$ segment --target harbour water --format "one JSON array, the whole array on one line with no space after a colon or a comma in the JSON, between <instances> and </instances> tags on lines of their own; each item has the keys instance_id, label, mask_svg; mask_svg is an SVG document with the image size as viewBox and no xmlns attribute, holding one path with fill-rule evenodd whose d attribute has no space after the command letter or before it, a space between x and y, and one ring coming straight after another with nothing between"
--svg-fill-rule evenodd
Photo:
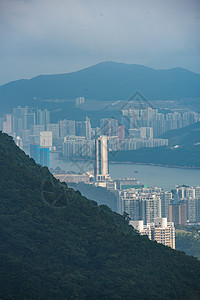
<instances>
[{"instance_id":1,"label":"harbour water","mask_svg":"<svg viewBox=\"0 0 200 300\"><path fill-rule=\"evenodd\" d=\"M174 185L181 185L183 184L191 186L194 185L200 185L200 169L192 169L174 168L170 168L158 166L127 164L112 163L109 167L109 173L113 179L122 178L135 178L148 186L156 186L161 187L165 190L170 190L176 186ZM54 168L59 167L63 170L67 171L71 171L83 173L87 171L93 171L93 163L88 161L67 160L63 160L59 159L58 153L50 153L50 168Z\"/></svg>"}]
</instances>

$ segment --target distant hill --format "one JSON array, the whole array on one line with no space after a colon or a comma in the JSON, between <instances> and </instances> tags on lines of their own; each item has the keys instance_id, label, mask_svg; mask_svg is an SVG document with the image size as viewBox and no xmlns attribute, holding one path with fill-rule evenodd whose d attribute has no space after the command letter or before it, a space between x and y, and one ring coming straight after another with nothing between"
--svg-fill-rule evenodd
<instances>
[{"instance_id":1,"label":"distant hill","mask_svg":"<svg viewBox=\"0 0 200 300\"><path fill-rule=\"evenodd\" d=\"M181 250L188 254L198 258L200 261L200 233L199 226L192 226L176 225L176 248Z\"/></svg>"},{"instance_id":2,"label":"distant hill","mask_svg":"<svg viewBox=\"0 0 200 300\"><path fill-rule=\"evenodd\" d=\"M83 196L84 196L95 201L100 205L107 205L110 209L111 207L112 211L117 212L117 195L114 193L102 187L98 187L88 184L82 183L84 182L80 182L78 183L69 183L69 186L76 190L79 190Z\"/></svg>"},{"instance_id":3,"label":"distant hill","mask_svg":"<svg viewBox=\"0 0 200 300\"><path fill-rule=\"evenodd\" d=\"M183 145L189 147L193 145L199 143L200 145L200 122L197 122L193 124L182 128L181 129L171 130L164 133L161 137L161 138L165 138L169 140L169 145L173 146L176 145Z\"/></svg>"},{"instance_id":4,"label":"distant hill","mask_svg":"<svg viewBox=\"0 0 200 300\"><path fill-rule=\"evenodd\" d=\"M200 168L200 144L195 146L183 146L175 148L165 146L149 148L143 148L136 150L126 151L128 150L123 150L109 153L109 157L110 161L119 162L129 162L143 164L150 164L155 165L175 167L192 168Z\"/></svg>"},{"instance_id":5,"label":"distant hill","mask_svg":"<svg viewBox=\"0 0 200 300\"><path fill-rule=\"evenodd\" d=\"M121 99L125 100L130 98L137 91L149 100L164 99L177 99L193 97L200 97L200 75L181 68L175 68L167 70L157 70L140 65L129 64L110 62L104 62L76 72L64 74L48 75L41 75L29 80L20 80L11 82L0 87L0 93L1 109L5 111L17 105L24 105L35 106L37 102L33 100L33 97L40 98L44 98L73 99L80 96L84 96L88 99L105 100L116 100Z\"/></svg>"},{"instance_id":6,"label":"distant hill","mask_svg":"<svg viewBox=\"0 0 200 300\"><path fill-rule=\"evenodd\" d=\"M0 132L0 264L0 299L84 299L160 299L200 299L200 263L194 258L177 251L151 241L137 234L122 216L112 212L104 205L98 207L95 201L90 201L81 195L79 191L75 192L54 178L47 169L39 166L15 145L12 138Z\"/></svg>"},{"instance_id":7,"label":"distant hill","mask_svg":"<svg viewBox=\"0 0 200 300\"><path fill-rule=\"evenodd\" d=\"M124 150L110 153L110 161L121 162L129 162L136 163L157 165L168 166L176 166L190 168L200 168L200 121L193 124L180 129L172 130L166 132L159 138L164 138L169 140L169 146L156 147L152 148L142 148L137 150L127 151ZM174 148L176 145L180 146Z\"/></svg>"}]
</instances>

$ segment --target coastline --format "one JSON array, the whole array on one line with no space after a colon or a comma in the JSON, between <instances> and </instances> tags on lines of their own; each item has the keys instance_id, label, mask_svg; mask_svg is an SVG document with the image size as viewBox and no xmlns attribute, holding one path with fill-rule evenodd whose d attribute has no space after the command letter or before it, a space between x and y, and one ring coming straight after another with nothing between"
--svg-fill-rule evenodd
<instances>
[{"instance_id":1,"label":"coastline","mask_svg":"<svg viewBox=\"0 0 200 300\"><path fill-rule=\"evenodd\" d=\"M140 165L154 166L159 167L173 168L186 169L199 170L200 168L200 167L190 167L186 166L170 165L161 164L149 163L138 163L134 162L120 161L122 162L116 161L109 161L109 164L125 164Z\"/></svg>"},{"instance_id":2,"label":"coastline","mask_svg":"<svg viewBox=\"0 0 200 300\"><path fill-rule=\"evenodd\" d=\"M125 161L109 161L109 164L124 164L139 165L143 165L159 167L172 168L186 169L199 170L200 168L200 167L196 167L190 166L192 167L187 166L171 165L162 164L148 163L135 162ZM75 157L67 158L64 157L59 155L56 159L61 161L72 162L76 162L74 161L81 162L86 162L93 163L93 159L92 161L91 158L85 158L87 159L79 158Z\"/></svg>"}]
</instances>

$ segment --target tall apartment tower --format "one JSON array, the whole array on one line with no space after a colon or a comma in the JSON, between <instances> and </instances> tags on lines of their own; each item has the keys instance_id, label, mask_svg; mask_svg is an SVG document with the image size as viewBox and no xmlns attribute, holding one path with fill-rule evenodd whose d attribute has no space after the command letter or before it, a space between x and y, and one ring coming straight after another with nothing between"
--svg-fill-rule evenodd
<instances>
[{"instance_id":1,"label":"tall apartment tower","mask_svg":"<svg viewBox=\"0 0 200 300\"><path fill-rule=\"evenodd\" d=\"M118 134L118 121L116 119L108 118L104 118L100 120L101 129L101 133L104 135L111 136L117 136Z\"/></svg>"},{"instance_id":2,"label":"tall apartment tower","mask_svg":"<svg viewBox=\"0 0 200 300\"><path fill-rule=\"evenodd\" d=\"M174 204L169 205L169 220L170 222L174 222L176 224L182 224L186 225L187 223L187 211L186 204L182 201L179 202Z\"/></svg>"},{"instance_id":3,"label":"tall apartment tower","mask_svg":"<svg viewBox=\"0 0 200 300\"><path fill-rule=\"evenodd\" d=\"M87 116L86 119L86 121L76 122L76 135L79 136L83 136L90 140L91 138L91 127L90 120Z\"/></svg>"},{"instance_id":4,"label":"tall apartment tower","mask_svg":"<svg viewBox=\"0 0 200 300\"><path fill-rule=\"evenodd\" d=\"M34 159L37 164L40 164L40 146L36 144L30 144L30 157Z\"/></svg>"},{"instance_id":5,"label":"tall apartment tower","mask_svg":"<svg viewBox=\"0 0 200 300\"><path fill-rule=\"evenodd\" d=\"M172 193L167 191L163 192L161 194L161 214L163 218L167 217L169 220L169 206L172 200Z\"/></svg>"},{"instance_id":6,"label":"tall apartment tower","mask_svg":"<svg viewBox=\"0 0 200 300\"><path fill-rule=\"evenodd\" d=\"M51 149L52 145L52 131L41 131L40 134L40 147L50 147Z\"/></svg>"},{"instance_id":7,"label":"tall apartment tower","mask_svg":"<svg viewBox=\"0 0 200 300\"><path fill-rule=\"evenodd\" d=\"M95 153L94 172L95 180L98 181L104 181L109 176L108 171L108 153L107 140L107 136L100 136L99 138L95 139Z\"/></svg>"},{"instance_id":8,"label":"tall apartment tower","mask_svg":"<svg viewBox=\"0 0 200 300\"><path fill-rule=\"evenodd\" d=\"M32 157L35 161L38 164L42 164L40 165L45 166L49 167L49 149L48 147L44 148L40 147L40 145L32 144L30 144L30 157Z\"/></svg>"},{"instance_id":9,"label":"tall apartment tower","mask_svg":"<svg viewBox=\"0 0 200 300\"><path fill-rule=\"evenodd\" d=\"M36 117L37 125L45 125L50 123L50 111L49 111L46 109L45 109L42 111L41 109L37 109L36 113Z\"/></svg>"},{"instance_id":10,"label":"tall apartment tower","mask_svg":"<svg viewBox=\"0 0 200 300\"><path fill-rule=\"evenodd\" d=\"M143 220L131 221L130 220L130 225L131 225L137 230L138 230L141 235L146 235L148 236L150 240L156 241L172 248L175 249L175 232L174 223L172 222L167 222L167 218L154 218L153 222L149 223L148 222L145 226Z\"/></svg>"},{"instance_id":11,"label":"tall apartment tower","mask_svg":"<svg viewBox=\"0 0 200 300\"><path fill-rule=\"evenodd\" d=\"M74 120L69 120L63 119L65 120L61 120L59 121L60 133L60 137L63 138L70 135L75 136L75 126L76 124Z\"/></svg>"},{"instance_id":12,"label":"tall apartment tower","mask_svg":"<svg viewBox=\"0 0 200 300\"><path fill-rule=\"evenodd\" d=\"M2 126L3 124L2 128L3 126L3 132L8 134L11 135L12 133L12 114L8 114L4 115L4 120Z\"/></svg>"}]
</instances>

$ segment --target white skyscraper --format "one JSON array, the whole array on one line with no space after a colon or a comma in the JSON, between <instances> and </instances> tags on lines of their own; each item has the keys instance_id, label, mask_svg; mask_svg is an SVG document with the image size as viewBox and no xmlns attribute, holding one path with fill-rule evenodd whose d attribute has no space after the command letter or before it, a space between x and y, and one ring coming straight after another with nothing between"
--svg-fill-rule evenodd
<instances>
[{"instance_id":1,"label":"white skyscraper","mask_svg":"<svg viewBox=\"0 0 200 300\"><path fill-rule=\"evenodd\" d=\"M7 114L4 116L3 127L3 132L8 134L11 135L12 133L12 116L11 114Z\"/></svg>"},{"instance_id":2,"label":"white skyscraper","mask_svg":"<svg viewBox=\"0 0 200 300\"><path fill-rule=\"evenodd\" d=\"M107 136L100 136L99 138L95 139L95 155L94 172L95 180L98 181L102 181L106 180L109 176L108 171L108 153L107 140Z\"/></svg>"},{"instance_id":3,"label":"white skyscraper","mask_svg":"<svg viewBox=\"0 0 200 300\"><path fill-rule=\"evenodd\" d=\"M52 145L52 131L41 131L40 134L40 147L50 147L51 149Z\"/></svg>"}]
</instances>

